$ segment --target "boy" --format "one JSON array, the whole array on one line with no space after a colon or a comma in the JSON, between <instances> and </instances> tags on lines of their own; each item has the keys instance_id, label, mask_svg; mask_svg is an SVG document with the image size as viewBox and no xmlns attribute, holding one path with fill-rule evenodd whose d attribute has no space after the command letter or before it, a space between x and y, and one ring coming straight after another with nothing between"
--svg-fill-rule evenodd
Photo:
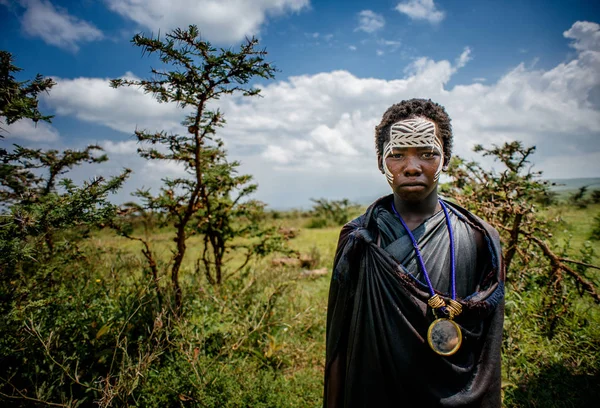
<instances>
[{"instance_id":1,"label":"boy","mask_svg":"<svg viewBox=\"0 0 600 408\"><path fill-rule=\"evenodd\" d=\"M385 174L393 194L381 198L371 205L365 213L342 228L336 253L328 302L324 407L501 407L501 351L504 305L504 274L498 233L487 223L465 210L438 197L438 183L441 172L450 162L452 143L452 131L449 118L442 106L429 100L411 99L391 106L384 114L375 136L379 169Z\"/></svg>"}]
</instances>

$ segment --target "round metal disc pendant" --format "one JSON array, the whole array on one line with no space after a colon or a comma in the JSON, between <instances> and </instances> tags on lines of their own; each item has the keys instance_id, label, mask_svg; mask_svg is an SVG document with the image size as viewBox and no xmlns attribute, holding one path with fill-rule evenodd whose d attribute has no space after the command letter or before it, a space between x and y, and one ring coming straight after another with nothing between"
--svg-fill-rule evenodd
<instances>
[{"instance_id":1,"label":"round metal disc pendant","mask_svg":"<svg viewBox=\"0 0 600 408\"><path fill-rule=\"evenodd\" d=\"M427 335L428 342L432 350L438 354L444 356L449 356L455 354L461 346L462 340L462 333L460 327L452 320L445 318L439 318L430 324Z\"/></svg>"}]
</instances>

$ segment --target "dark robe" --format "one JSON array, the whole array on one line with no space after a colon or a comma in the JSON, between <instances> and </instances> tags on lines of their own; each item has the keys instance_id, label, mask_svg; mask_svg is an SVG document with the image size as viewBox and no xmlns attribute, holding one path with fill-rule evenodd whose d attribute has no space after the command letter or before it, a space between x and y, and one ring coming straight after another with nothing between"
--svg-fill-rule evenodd
<instances>
[{"instance_id":1,"label":"dark robe","mask_svg":"<svg viewBox=\"0 0 600 408\"><path fill-rule=\"evenodd\" d=\"M499 234L488 224L464 209L446 201L454 233L456 252L456 295L464 310L454 319L463 332L462 345L456 354L444 357L432 352L426 340L428 327L435 318L427 304L431 295L416 262L415 252L403 227L390 211L393 195L377 201L361 216L345 225L341 231L335 258L328 303L324 407L501 407L501 351L504 303L504 277ZM418 242L434 290L446 300L450 297L449 279L450 269L449 238L443 212L434 215L412 232ZM478 246L477 236L483 237Z\"/></svg>"}]
</instances>

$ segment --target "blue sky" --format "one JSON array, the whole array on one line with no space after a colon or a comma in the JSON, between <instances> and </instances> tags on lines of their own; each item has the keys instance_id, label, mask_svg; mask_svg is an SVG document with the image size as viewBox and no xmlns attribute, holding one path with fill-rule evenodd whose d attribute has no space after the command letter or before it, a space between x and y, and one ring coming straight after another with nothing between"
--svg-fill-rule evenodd
<instances>
[{"instance_id":1,"label":"blue sky","mask_svg":"<svg viewBox=\"0 0 600 408\"><path fill-rule=\"evenodd\" d=\"M81 180L100 174L114 174L126 166L135 172L115 201L130 200L129 193L139 187L158 189L161 177L180 175L182 170L172 163L148 163L136 157L132 134L136 127L179 132L183 111L153 102L151 97L131 89L109 89L107 79L125 76L144 77L154 61L142 55L129 41L136 32L157 33L194 23L215 46L234 47L246 36L256 35L279 71L272 81L256 81L264 97L244 101L235 96L219 102L229 122L221 133L231 157L241 161L240 172L253 174L260 187L255 196L275 208L310 207L310 198L346 198L362 200L388 193L385 177L377 171L373 143L373 130L387 107L405 98L426 97L444 105L452 118L455 137L455 154L495 166L470 152L474 143L488 145L516 139L538 147L533 162L546 178L600 177L600 1L500 1L414 0L374 1L256 0L106 0L102 1L0 0L0 48L12 52L25 80L39 73L56 78L57 85L42 101L43 110L56 115L51 125L13 124L2 143L61 149L82 147L92 142L104 146L110 158L108 164L79 168L73 178Z\"/></svg>"}]
</instances>

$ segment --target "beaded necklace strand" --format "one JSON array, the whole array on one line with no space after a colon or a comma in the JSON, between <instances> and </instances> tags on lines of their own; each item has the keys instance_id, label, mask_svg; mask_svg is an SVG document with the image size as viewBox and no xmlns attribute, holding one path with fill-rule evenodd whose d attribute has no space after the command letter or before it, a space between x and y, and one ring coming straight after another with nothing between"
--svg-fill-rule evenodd
<instances>
[{"instance_id":1,"label":"beaded necklace strand","mask_svg":"<svg viewBox=\"0 0 600 408\"><path fill-rule=\"evenodd\" d=\"M434 312L438 309L448 314L448 318L437 318L430 326L428 332L428 341L431 348L437 353L444 356L452 355L457 351L461 344L462 340L462 336L460 328L452 319L462 312L462 307L460 303L456 301L456 270L454 237L449 214L446 206L441 199L439 202L444 213L450 241L451 272L450 279L450 291L451 297L447 302L436 293L431 282L424 263L417 241L401 216L396 209L392 200L392 207L393 211L400 221L405 229L411 241L417 257L420 268L425 278L431 296L427 302Z\"/></svg>"}]
</instances>

